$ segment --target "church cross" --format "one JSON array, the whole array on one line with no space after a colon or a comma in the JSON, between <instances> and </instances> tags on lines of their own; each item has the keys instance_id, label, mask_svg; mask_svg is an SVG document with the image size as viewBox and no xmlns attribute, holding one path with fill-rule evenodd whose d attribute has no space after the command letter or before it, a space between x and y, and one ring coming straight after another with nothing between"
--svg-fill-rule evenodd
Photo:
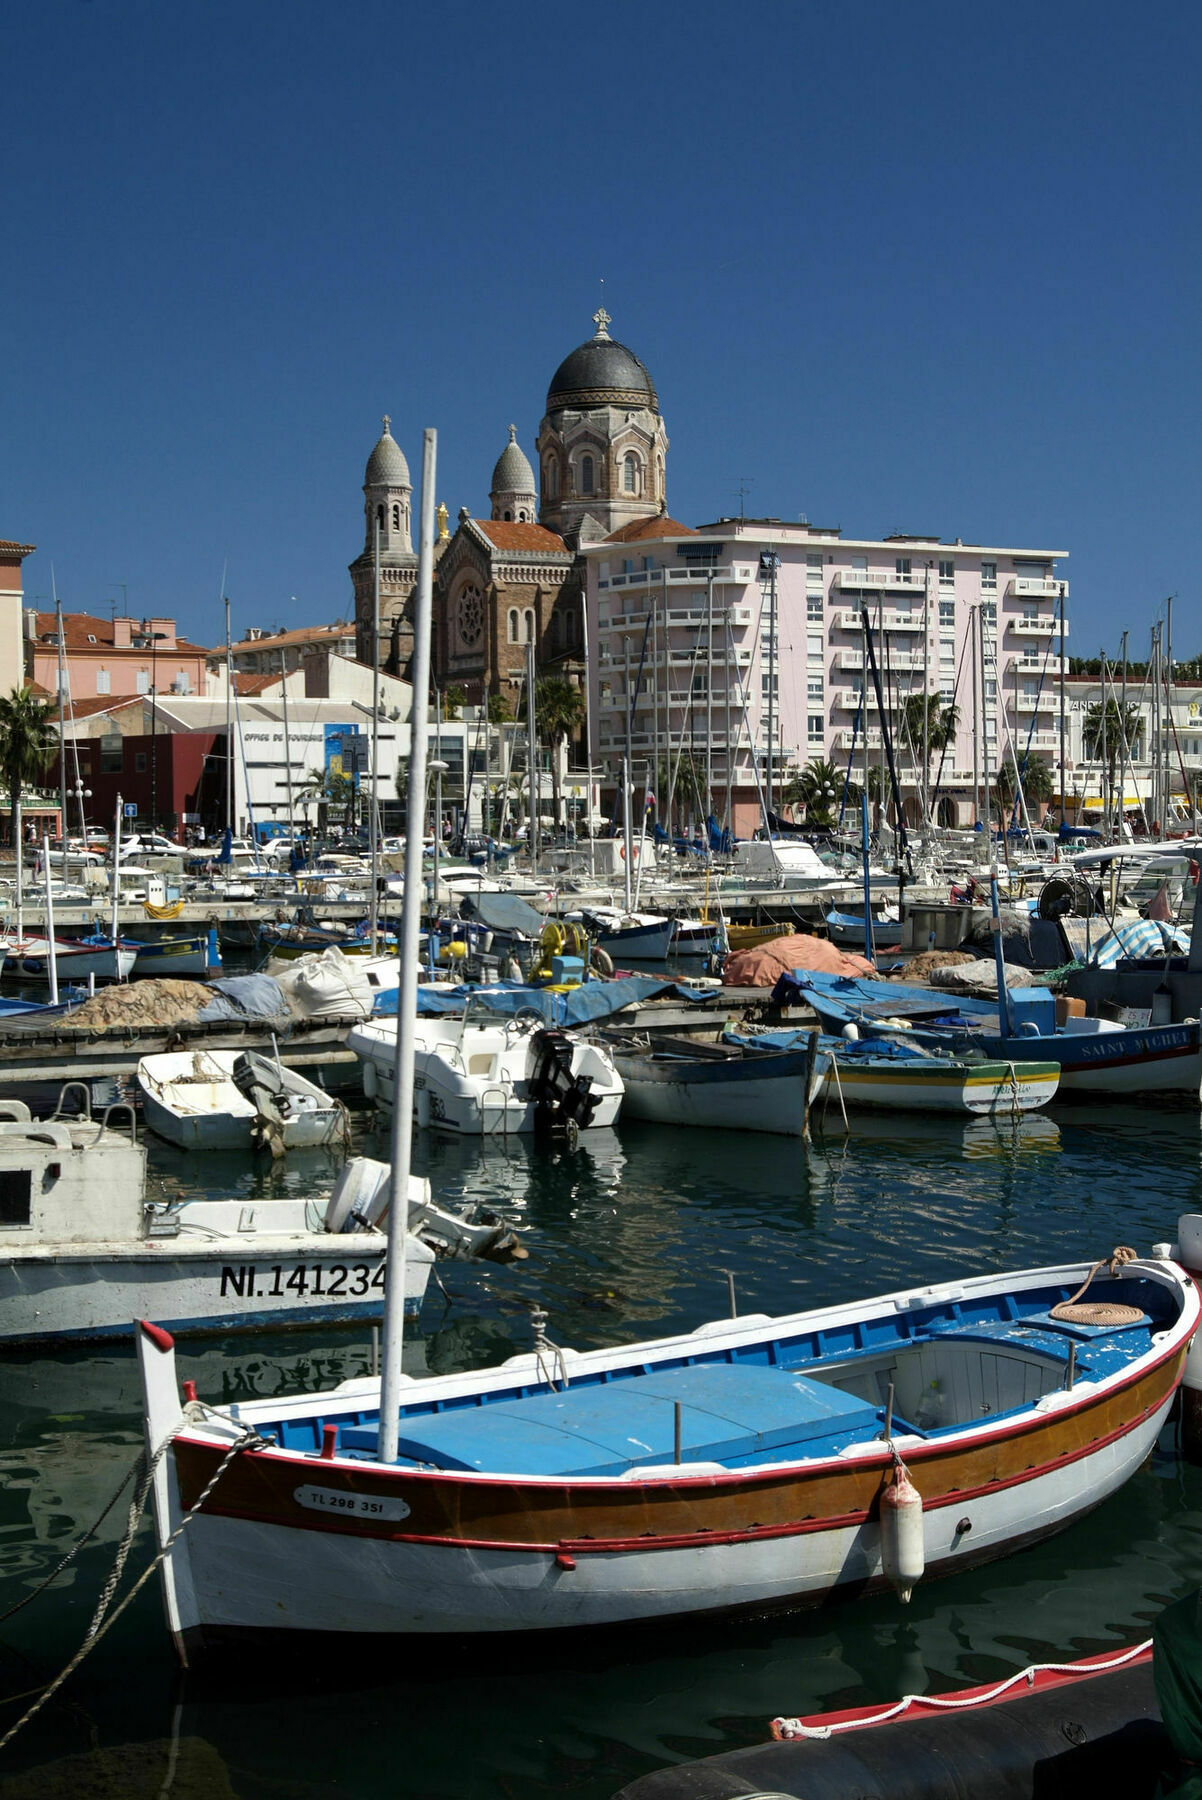
<instances>
[{"instance_id":1,"label":"church cross","mask_svg":"<svg viewBox=\"0 0 1202 1800\"><path fill-rule=\"evenodd\" d=\"M390 428L390 415L384 415L382 421L385 435L388 435Z\"/></svg>"},{"instance_id":2,"label":"church cross","mask_svg":"<svg viewBox=\"0 0 1202 1800\"><path fill-rule=\"evenodd\" d=\"M596 336L602 338L608 337L607 327L611 321L611 317L603 306L592 315L596 328Z\"/></svg>"}]
</instances>

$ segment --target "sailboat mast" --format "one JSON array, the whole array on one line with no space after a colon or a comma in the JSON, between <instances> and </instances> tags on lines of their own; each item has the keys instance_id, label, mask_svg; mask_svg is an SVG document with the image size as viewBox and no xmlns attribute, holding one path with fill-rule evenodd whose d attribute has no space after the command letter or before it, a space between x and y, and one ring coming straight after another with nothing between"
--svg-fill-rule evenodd
<instances>
[{"instance_id":1,"label":"sailboat mast","mask_svg":"<svg viewBox=\"0 0 1202 1800\"><path fill-rule=\"evenodd\" d=\"M226 746L225 819L225 830L232 835L234 830L233 788L233 719L232 715L233 689L230 602L228 595L224 595L226 670L225 738Z\"/></svg>"},{"instance_id":2,"label":"sailboat mast","mask_svg":"<svg viewBox=\"0 0 1202 1800\"><path fill-rule=\"evenodd\" d=\"M371 765L371 794L369 824L370 862L371 866L370 953L375 956L378 948L379 890L378 765L380 594L380 518L377 508L374 523L373 564L372 689Z\"/></svg>"},{"instance_id":3,"label":"sailboat mast","mask_svg":"<svg viewBox=\"0 0 1202 1800\"><path fill-rule=\"evenodd\" d=\"M388 1221L387 1283L384 1311L378 1457L381 1464L395 1463L398 1454L400 1395L408 1250L408 1208L411 1161L414 1064L414 1027L416 1019L425 805L433 554L435 524L434 501L437 433L428 427L423 433L423 452L418 579L415 604L411 723L404 885L399 942L400 974L397 1014L397 1037L390 1150L391 1198Z\"/></svg>"},{"instance_id":4,"label":"sailboat mast","mask_svg":"<svg viewBox=\"0 0 1202 1800\"><path fill-rule=\"evenodd\" d=\"M68 822L67 815L65 712L65 682L63 648L63 617L61 603L57 595L53 566L51 570L53 595L56 619L58 712L60 756L60 824L59 833L62 845L62 867L64 886L66 883Z\"/></svg>"}]
</instances>

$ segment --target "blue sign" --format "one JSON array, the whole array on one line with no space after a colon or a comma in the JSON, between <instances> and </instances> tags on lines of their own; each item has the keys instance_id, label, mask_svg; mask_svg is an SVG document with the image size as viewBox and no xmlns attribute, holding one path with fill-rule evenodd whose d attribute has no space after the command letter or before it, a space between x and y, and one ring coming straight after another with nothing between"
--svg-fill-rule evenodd
<instances>
[{"instance_id":1,"label":"blue sign","mask_svg":"<svg viewBox=\"0 0 1202 1800\"><path fill-rule=\"evenodd\" d=\"M123 816L126 818L136 818L138 813L138 803L130 802L123 803Z\"/></svg>"}]
</instances>

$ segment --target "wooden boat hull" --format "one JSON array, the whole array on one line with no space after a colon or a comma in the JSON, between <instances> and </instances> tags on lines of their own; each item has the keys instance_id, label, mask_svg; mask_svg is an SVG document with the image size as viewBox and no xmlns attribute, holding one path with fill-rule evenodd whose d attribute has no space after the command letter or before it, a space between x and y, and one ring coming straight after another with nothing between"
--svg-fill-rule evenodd
<instances>
[{"instance_id":1,"label":"wooden boat hull","mask_svg":"<svg viewBox=\"0 0 1202 1800\"><path fill-rule=\"evenodd\" d=\"M823 1092L828 1102L835 1100L840 1090L847 1105L907 1111L919 1110L958 1114L1007 1114L1028 1112L1047 1105L1054 1098L1062 1075L1058 1062L993 1062L948 1068L935 1063L902 1061L890 1066L862 1066L855 1061L838 1059L837 1075L832 1069L825 1074Z\"/></svg>"},{"instance_id":2,"label":"wooden boat hull","mask_svg":"<svg viewBox=\"0 0 1202 1800\"><path fill-rule=\"evenodd\" d=\"M169 1618L178 1639L232 1630L466 1636L615 1626L819 1602L834 1592L877 1588L886 1581L877 1504L893 1463L880 1435L803 1459L749 1466L684 1461L631 1465L625 1475L538 1475L381 1463L352 1446L373 1438L379 1383L357 1382L314 1400L262 1402L241 1409L238 1422L274 1437L272 1446L236 1456L176 1547L166 1574ZM1173 1295L1174 1318L1116 1373L1044 1389L1013 1411L1000 1395L998 1419L974 1416L944 1432L894 1436L922 1499L926 1572L953 1570L1057 1531L1116 1491L1148 1455L1169 1412L1199 1315L1198 1292L1175 1264L1146 1262L1124 1272ZM769 1335L762 1320L721 1321L678 1339L564 1357L562 1393L612 1390L655 1369L734 1367ZM918 1332L923 1318L953 1320L1001 1284L981 1279L770 1322L774 1342L821 1330L823 1343L877 1343L877 1332ZM235 1440L234 1428L183 1422L155 1491L160 1542L201 1494ZM403 1431L416 1433L457 1397L549 1392L536 1358L524 1357L492 1371L405 1386ZM180 1427L173 1353L144 1330L140 1335L150 1442ZM1007 1279L1007 1295L1069 1293L1084 1273L1079 1266ZM348 1448L316 1455L334 1425Z\"/></svg>"},{"instance_id":3,"label":"wooden boat hull","mask_svg":"<svg viewBox=\"0 0 1202 1800\"><path fill-rule=\"evenodd\" d=\"M663 1124L804 1136L809 1102L805 1088L809 1055L805 1049L739 1059L693 1062L675 1058L660 1058L614 1050L614 1061L625 1087L624 1116ZM819 1090L829 1059L821 1055L811 1078L811 1095Z\"/></svg>"},{"instance_id":4,"label":"wooden boat hull","mask_svg":"<svg viewBox=\"0 0 1202 1800\"><path fill-rule=\"evenodd\" d=\"M1061 1069L1060 1093L1090 1095L1187 1094L1197 1100L1202 1084L1202 1023L1197 1021L1095 1034L1066 1033L1044 1038L981 1038L987 1054L1037 1056L1058 1061Z\"/></svg>"},{"instance_id":5,"label":"wooden boat hull","mask_svg":"<svg viewBox=\"0 0 1202 1800\"><path fill-rule=\"evenodd\" d=\"M202 976L221 972L222 965L215 932L138 942L133 973L136 977L155 976L170 978L186 976Z\"/></svg>"},{"instance_id":6,"label":"wooden boat hull","mask_svg":"<svg viewBox=\"0 0 1202 1800\"><path fill-rule=\"evenodd\" d=\"M595 944L620 963L626 959L659 961L667 958L670 953L675 929L675 920L666 919L653 925L637 926L609 932L602 930L596 935Z\"/></svg>"}]
</instances>

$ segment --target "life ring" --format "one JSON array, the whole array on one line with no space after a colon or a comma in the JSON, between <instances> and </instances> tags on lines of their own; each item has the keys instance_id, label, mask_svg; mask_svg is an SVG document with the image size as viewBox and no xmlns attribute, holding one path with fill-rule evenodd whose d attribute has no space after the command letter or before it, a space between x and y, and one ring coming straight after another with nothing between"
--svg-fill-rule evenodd
<instances>
[{"instance_id":1,"label":"life ring","mask_svg":"<svg viewBox=\"0 0 1202 1800\"><path fill-rule=\"evenodd\" d=\"M590 958L591 964L599 973L610 977L614 971L614 962L608 953L598 945L593 945Z\"/></svg>"},{"instance_id":2,"label":"life ring","mask_svg":"<svg viewBox=\"0 0 1202 1800\"><path fill-rule=\"evenodd\" d=\"M626 861L626 849L624 843L619 846L619 855L622 861Z\"/></svg>"}]
</instances>

